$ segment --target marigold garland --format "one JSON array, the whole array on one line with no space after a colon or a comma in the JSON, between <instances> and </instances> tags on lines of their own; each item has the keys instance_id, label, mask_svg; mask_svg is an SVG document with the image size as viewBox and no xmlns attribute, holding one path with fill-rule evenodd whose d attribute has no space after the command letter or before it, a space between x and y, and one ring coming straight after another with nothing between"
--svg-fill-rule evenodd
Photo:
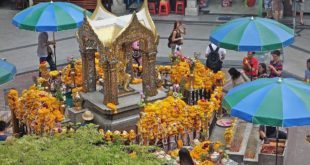
<instances>
[{"instance_id":1,"label":"marigold garland","mask_svg":"<svg viewBox=\"0 0 310 165\"><path fill-rule=\"evenodd\" d=\"M221 80L224 81L224 73L220 71L216 74L214 74L211 70L207 68L198 60L197 59L194 63L194 68L192 74L191 71L191 66L189 62L185 60L181 61L175 65L171 67L171 79L172 83L178 84L182 84L180 83L185 80L185 88L188 90L192 88L195 89L206 89L210 91L215 83Z\"/></svg>"},{"instance_id":2,"label":"marigold garland","mask_svg":"<svg viewBox=\"0 0 310 165\"><path fill-rule=\"evenodd\" d=\"M199 162L199 164L214 164L214 163L207 159L207 155L211 154L210 153L210 151L214 151L218 152L220 147L222 147L224 146L220 141L212 142L208 140L203 142L202 142L194 147L190 152L191 157Z\"/></svg>"},{"instance_id":3,"label":"marigold garland","mask_svg":"<svg viewBox=\"0 0 310 165\"><path fill-rule=\"evenodd\" d=\"M11 110L12 111L15 113L17 119L22 119L20 118L24 115L23 114L22 112L19 112L19 108L18 95L18 91L14 89L12 89L8 92L7 96L7 100L8 100L9 107Z\"/></svg>"},{"instance_id":4,"label":"marigold garland","mask_svg":"<svg viewBox=\"0 0 310 165\"><path fill-rule=\"evenodd\" d=\"M66 85L70 85L74 83L79 87L82 86L83 80L82 65L82 61L83 60L79 59L71 62L73 63L68 65L62 69L62 83L63 81ZM95 63L96 73L97 73L99 78L103 78L104 76L103 69L100 65L100 58L99 53L96 53L95 56ZM73 79L71 73L71 67L74 66L74 73L75 71L74 80L76 82L73 82Z\"/></svg>"},{"instance_id":5,"label":"marigold garland","mask_svg":"<svg viewBox=\"0 0 310 165\"><path fill-rule=\"evenodd\" d=\"M226 145L230 145L230 144L232 141L232 139L234 135L234 131L236 124L237 120L235 119L233 119L232 122L232 126L228 128L225 129L224 136L225 141Z\"/></svg>"},{"instance_id":6,"label":"marigold garland","mask_svg":"<svg viewBox=\"0 0 310 165\"><path fill-rule=\"evenodd\" d=\"M117 106L116 105L112 103L108 103L107 106L107 107L113 111L113 112L117 112Z\"/></svg>"},{"instance_id":7,"label":"marigold garland","mask_svg":"<svg viewBox=\"0 0 310 165\"><path fill-rule=\"evenodd\" d=\"M213 95L212 100L208 101L199 101L198 105L188 106L184 101L179 98L175 98L170 96L162 100L147 104L144 108L144 110L138 123L138 127L140 135L145 139L162 139L169 136L173 135L182 134L187 131L189 132L193 129L200 130L206 127L204 124L211 120L213 112L220 107L220 102L218 99L222 97L220 92L220 87L218 87L214 90L219 91Z\"/></svg>"},{"instance_id":8,"label":"marigold garland","mask_svg":"<svg viewBox=\"0 0 310 165\"><path fill-rule=\"evenodd\" d=\"M56 70L52 71L50 71L49 74L50 77L54 77L54 78L58 76L59 74L60 73Z\"/></svg>"},{"instance_id":9,"label":"marigold garland","mask_svg":"<svg viewBox=\"0 0 310 165\"><path fill-rule=\"evenodd\" d=\"M39 134L44 132L48 132L52 131L55 126L55 123L62 121L64 117L60 109L60 104L58 100L49 93L42 91L38 90L35 86L31 86L28 90L23 90L21 97L17 99L18 95L17 90L11 90L8 95L9 103L11 110L13 110L19 120L31 128L35 133Z\"/></svg>"}]
</instances>

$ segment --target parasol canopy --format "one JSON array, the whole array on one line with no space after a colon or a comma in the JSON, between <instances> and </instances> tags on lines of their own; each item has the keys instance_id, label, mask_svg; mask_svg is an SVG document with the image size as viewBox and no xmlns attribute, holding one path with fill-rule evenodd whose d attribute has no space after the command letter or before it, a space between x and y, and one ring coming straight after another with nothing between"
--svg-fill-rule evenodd
<instances>
[{"instance_id":1,"label":"parasol canopy","mask_svg":"<svg viewBox=\"0 0 310 165\"><path fill-rule=\"evenodd\" d=\"M210 36L210 41L220 47L232 50L241 51L268 51L283 48L288 46L294 42L294 30L276 21L269 19L257 17L243 17L228 22L220 26L213 30Z\"/></svg>"},{"instance_id":2,"label":"parasol canopy","mask_svg":"<svg viewBox=\"0 0 310 165\"><path fill-rule=\"evenodd\" d=\"M82 11L86 11L86 15L90 16L91 13L80 7L74 4L66 2L56 2L50 1L52 2L46 2L37 4L22 11L17 14L13 17L12 24L21 29L29 30L39 32L55 32L65 30L78 28L82 25L84 16Z\"/></svg>"},{"instance_id":3,"label":"parasol canopy","mask_svg":"<svg viewBox=\"0 0 310 165\"><path fill-rule=\"evenodd\" d=\"M0 59L0 85L8 82L12 80L13 78L14 80L15 75L17 71L16 72L16 67L12 64L7 62L6 60Z\"/></svg>"},{"instance_id":4,"label":"parasol canopy","mask_svg":"<svg viewBox=\"0 0 310 165\"><path fill-rule=\"evenodd\" d=\"M301 126L310 125L310 84L290 78L263 78L248 83L242 84L230 90L223 100L223 107L231 111L231 115L252 123L264 125L284 127Z\"/></svg>"}]
</instances>

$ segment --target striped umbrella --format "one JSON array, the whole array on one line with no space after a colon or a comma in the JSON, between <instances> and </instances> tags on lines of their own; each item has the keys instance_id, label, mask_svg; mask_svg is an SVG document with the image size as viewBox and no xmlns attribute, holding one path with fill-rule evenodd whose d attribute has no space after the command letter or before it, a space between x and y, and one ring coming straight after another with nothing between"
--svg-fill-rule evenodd
<instances>
[{"instance_id":1,"label":"striped umbrella","mask_svg":"<svg viewBox=\"0 0 310 165\"><path fill-rule=\"evenodd\" d=\"M83 17L84 19L83 13L84 9L74 4L66 2L56 2L50 1L52 2L46 2L35 5L24 10L20 12L13 17L12 24L21 29L29 30L39 32L54 32L71 29L77 28L81 26L83 22ZM89 15L92 13L88 12L86 13Z\"/></svg>"},{"instance_id":2,"label":"striped umbrella","mask_svg":"<svg viewBox=\"0 0 310 165\"><path fill-rule=\"evenodd\" d=\"M37 4L22 11L17 14L13 17L12 24L21 29L29 30L39 32L54 32L60 31L65 30L78 28L82 25L84 17L83 12L85 11L86 15L90 16L91 13L84 9L74 4L66 2L56 2L50 1L52 2L46 2ZM55 37L54 33L53 34L53 39L55 42ZM55 49L55 44L54 47L54 53L56 54ZM55 63L56 61L56 55L55 56Z\"/></svg>"},{"instance_id":3,"label":"striped umbrella","mask_svg":"<svg viewBox=\"0 0 310 165\"><path fill-rule=\"evenodd\" d=\"M213 30L210 37L210 41L215 44L223 48L239 51L266 51L278 49L288 46L294 42L294 30L276 21L269 19L257 17L244 17L242 18L235 19L220 26Z\"/></svg>"},{"instance_id":4,"label":"striped umbrella","mask_svg":"<svg viewBox=\"0 0 310 165\"><path fill-rule=\"evenodd\" d=\"M16 67L14 65L7 62L5 61L7 60L1 59L0 60L0 85L10 81L14 78L17 71L16 72Z\"/></svg>"},{"instance_id":5,"label":"striped umbrella","mask_svg":"<svg viewBox=\"0 0 310 165\"><path fill-rule=\"evenodd\" d=\"M251 82L240 85L230 90L223 100L223 107L231 111L231 115L252 123L257 124L274 126L285 127L299 126L310 125L310 84L290 78L283 79L281 78L263 78Z\"/></svg>"}]
</instances>

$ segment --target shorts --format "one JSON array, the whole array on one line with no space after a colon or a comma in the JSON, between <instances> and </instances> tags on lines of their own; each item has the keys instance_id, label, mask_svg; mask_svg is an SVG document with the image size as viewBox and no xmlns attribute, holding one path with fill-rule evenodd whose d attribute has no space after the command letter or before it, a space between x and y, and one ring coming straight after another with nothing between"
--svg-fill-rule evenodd
<instances>
[{"instance_id":1,"label":"shorts","mask_svg":"<svg viewBox=\"0 0 310 165\"><path fill-rule=\"evenodd\" d=\"M292 9L294 12L295 8L294 10L294 4L296 4L296 11L300 12L304 12L304 3L296 2L297 3L293 3L292 5Z\"/></svg>"},{"instance_id":2,"label":"shorts","mask_svg":"<svg viewBox=\"0 0 310 165\"><path fill-rule=\"evenodd\" d=\"M171 53L173 54L177 51L181 51L181 45L173 44L171 44Z\"/></svg>"}]
</instances>

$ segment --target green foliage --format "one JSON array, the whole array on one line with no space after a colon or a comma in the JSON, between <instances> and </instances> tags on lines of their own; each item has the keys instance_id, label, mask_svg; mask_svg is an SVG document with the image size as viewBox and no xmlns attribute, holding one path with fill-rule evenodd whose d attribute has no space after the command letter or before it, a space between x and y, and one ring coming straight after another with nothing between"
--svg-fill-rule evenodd
<instances>
[{"instance_id":1,"label":"green foliage","mask_svg":"<svg viewBox=\"0 0 310 165\"><path fill-rule=\"evenodd\" d=\"M85 164L90 165L94 164L113 165L155 165L164 164L163 160L156 159L156 156L148 152L155 147L140 146L138 145L125 146L120 143L108 143L104 141L94 125L88 125L80 128L75 132L71 132L59 134L52 136L37 136L35 135L25 136L19 139L13 139L4 143L0 143L0 159L2 165L21 164L25 165L50 164L59 164L63 165L72 164ZM137 158L131 158L128 154L132 152L136 152Z\"/></svg>"}]
</instances>

